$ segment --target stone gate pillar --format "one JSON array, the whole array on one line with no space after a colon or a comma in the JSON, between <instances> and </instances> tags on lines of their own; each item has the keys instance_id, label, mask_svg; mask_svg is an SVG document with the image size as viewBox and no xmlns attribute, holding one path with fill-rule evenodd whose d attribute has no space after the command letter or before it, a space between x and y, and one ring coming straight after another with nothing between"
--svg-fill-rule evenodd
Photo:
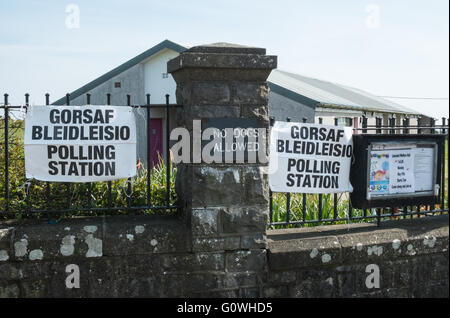
<instances>
[{"instance_id":1,"label":"stone gate pillar","mask_svg":"<svg viewBox=\"0 0 450 318\"><path fill-rule=\"evenodd\" d=\"M265 255L265 236L268 212L268 191L267 164L259 163L250 164L244 163L216 163L192 162L193 158L191 154L191 162L178 165L176 188L183 204L183 214L192 231L192 248L194 252L219 251L234 251L242 254L240 258L230 253L226 262L228 267L248 266L246 261L264 263ZM202 125L210 121L220 122L227 118L255 118L258 126L269 129L268 108L268 85L266 81L272 69L276 68L277 56L268 56L265 49L248 47L224 43L217 43L194 47L182 53L176 58L168 61L168 72L172 74L177 84L176 96L178 104L182 104L183 108L178 110L177 119L178 126L189 129L192 138L196 130L193 124L194 120L202 120ZM195 150L191 142L191 152Z\"/></svg>"}]
</instances>

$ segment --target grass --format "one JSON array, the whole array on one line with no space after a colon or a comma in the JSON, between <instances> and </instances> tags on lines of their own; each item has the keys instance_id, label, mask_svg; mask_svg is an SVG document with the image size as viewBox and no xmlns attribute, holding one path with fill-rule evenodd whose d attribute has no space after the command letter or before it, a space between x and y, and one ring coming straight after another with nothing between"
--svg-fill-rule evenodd
<instances>
[{"instance_id":1,"label":"grass","mask_svg":"<svg viewBox=\"0 0 450 318\"><path fill-rule=\"evenodd\" d=\"M350 216L349 211L349 203L348 194L345 193L336 195L336 212L334 209L334 194L328 194L317 195L309 194L294 194L290 194L290 213L289 222L302 221L300 222L307 221L301 225L308 227L322 225L330 223L331 222L321 222L320 220L342 219L339 221L332 222L335 224L345 224ZM287 195L282 193L273 193L273 222L275 223L287 221ZM364 211L355 209L352 209L352 217L360 217L364 216ZM319 216L319 210L320 198L321 196L322 207L321 216ZM275 225L274 228L285 228L285 225ZM303 200L305 207L305 213L303 213ZM295 227L295 225L291 225L287 227ZM316 220L319 222L310 222Z\"/></svg>"},{"instance_id":2,"label":"grass","mask_svg":"<svg viewBox=\"0 0 450 318\"><path fill-rule=\"evenodd\" d=\"M449 171L444 175L445 181L444 183L445 189L443 189L444 193L444 207L448 208L449 207L448 202L448 198L449 186L448 179ZM448 170L448 149L449 151L448 144L448 137L445 143L445 166Z\"/></svg>"}]
</instances>

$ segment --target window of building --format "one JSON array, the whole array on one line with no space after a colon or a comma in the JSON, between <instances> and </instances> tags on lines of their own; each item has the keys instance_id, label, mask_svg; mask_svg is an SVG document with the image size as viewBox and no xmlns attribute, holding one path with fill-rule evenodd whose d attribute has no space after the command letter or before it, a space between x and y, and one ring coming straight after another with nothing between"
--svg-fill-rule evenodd
<instances>
[{"instance_id":1,"label":"window of building","mask_svg":"<svg viewBox=\"0 0 450 318\"><path fill-rule=\"evenodd\" d=\"M339 119L338 117L337 124L339 126L349 127L353 126L353 118L345 117L340 117Z\"/></svg>"}]
</instances>

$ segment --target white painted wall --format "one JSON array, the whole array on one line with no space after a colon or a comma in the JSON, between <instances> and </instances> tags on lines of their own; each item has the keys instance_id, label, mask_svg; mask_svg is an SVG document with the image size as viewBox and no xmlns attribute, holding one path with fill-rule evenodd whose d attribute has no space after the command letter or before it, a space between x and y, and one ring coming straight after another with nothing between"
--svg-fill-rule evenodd
<instances>
[{"instance_id":1,"label":"white painted wall","mask_svg":"<svg viewBox=\"0 0 450 318\"><path fill-rule=\"evenodd\" d=\"M163 78L162 74L167 72L167 62L180 54L167 48L150 57L147 61L143 61L144 69L144 86L145 94L151 94L151 104L161 104L165 103L165 95L170 94L170 103L175 105L176 101L175 93L176 89L176 84L171 74L168 74L168 78Z\"/></svg>"}]
</instances>

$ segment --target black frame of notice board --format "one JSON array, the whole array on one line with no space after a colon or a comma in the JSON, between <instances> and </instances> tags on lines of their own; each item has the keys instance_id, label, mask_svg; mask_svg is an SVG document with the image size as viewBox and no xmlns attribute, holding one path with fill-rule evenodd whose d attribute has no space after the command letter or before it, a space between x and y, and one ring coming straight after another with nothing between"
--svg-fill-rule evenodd
<instances>
[{"instance_id":1,"label":"black frame of notice board","mask_svg":"<svg viewBox=\"0 0 450 318\"><path fill-rule=\"evenodd\" d=\"M351 203L354 208L361 209L398 207L416 205L431 205L439 203L439 200L442 189L441 171L443 162L445 145L445 135L424 134L404 135L380 134L363 134L353 136L354 150L354 159L352 163L350 175L350 180L353 187L353 191L350 196ZM372 146L382 144L388 146L394 146L405 145L405 147L415 144L422 146L435 148L437 152L434 157L434 164L433 171L429 172L433 174L433 190L425 192L377 195L368 196L369 187L370 161L370 155ZM439 184L439 189L434 187Z\"/></svg>"}]
</instances>

